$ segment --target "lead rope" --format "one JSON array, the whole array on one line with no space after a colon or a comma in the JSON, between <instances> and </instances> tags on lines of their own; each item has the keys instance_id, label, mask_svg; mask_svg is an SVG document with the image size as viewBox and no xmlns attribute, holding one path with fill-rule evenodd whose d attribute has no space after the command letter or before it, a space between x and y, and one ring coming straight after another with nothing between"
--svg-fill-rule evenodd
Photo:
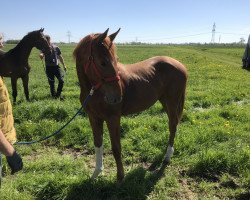
<instances>
[{"instance_id":1,"label":"lead rope","mask_svg":"<svg viewBox=\"0 0 250 200\"><path fill-rule=\"evenodd\" d=\"M40 142L46 140L55 135L59 134L73 119L79 114L82 109L86 107L87 103L90 98L94 93L95 88L93 87L92 87L88 95L85 99L82 106L81 107L76 113L66 124L56 131L50 135L42 138L38 140L31 141L27 142L29 141L23 141L17 142L14 144L21 145L26 145L24 144L28 145ZM0 151L0 188L1 190L2 180L2 155Z\"/></svg>"},{"instance_id":2,"label":"lead rope","mask_svg":"<svg viewBox=\"0 0 250 200\"><path fill-rule=\"evenodd\" d=\"M92 87L88 95L85 99L82 106L81 107L71 119L60 128L56 131L50 135L47 136L39 139L38 140L28 141L23 141L17 142L14 144L20 145L24 145L24 144L28 145L36 143L49 139L49 138L58 134L75 118L81 111L85 106L86 108L87 103L90 98L94 93L95 88L93 87Z\"/></svg>"}]
</instances>

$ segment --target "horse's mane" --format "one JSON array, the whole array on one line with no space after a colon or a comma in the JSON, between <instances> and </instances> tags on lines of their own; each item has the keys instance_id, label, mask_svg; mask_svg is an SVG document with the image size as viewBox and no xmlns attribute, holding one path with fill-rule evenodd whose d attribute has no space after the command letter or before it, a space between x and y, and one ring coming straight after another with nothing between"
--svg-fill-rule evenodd
<instances>
[{"instance_id":1,"label":"horse's mane","mask_svg":"<svg viewBox=\"0 0 250 200\"><path fill-rule=\"evenodd\" d=\"M22 40L30 36L38 33L39 32L41 31L36 30L34 31L28 32L23 38Z\"/></svg>"},{"instance_id":2,"label":"horse's mane","mask_svg":"<svg viewBox=\"0 0 250 200\"><path fill-rule=\"evenodd\" d=\"M17 48L18 48L24 44L27 39L33 35L37 34L39 31L40 30L36 30L34 31L28 32L18 43L16 47ZM15 49L14 47L13 49L9 50L11 51Z\"/></svg>"},{"instance_id":3,"label":"horse's mane","mask_svg":"<svg viewBox=\"0 0 250 200\"><path fill-rule=\"evenodd\" d=\"M92 34L88 35L82 39L81 40L77 45L74 50L73 53L74 58L76 59L79 54L80 53L84 55L90 56L89 55L89 50L90 46L89 46L93 40L97 38L100 34ZM116 48L110 40L109 40L107 36L103 42L104 45L110 53L112 57L112 59L115 59L116 57Z\"/></svg>"},{"instance_id":4,"label":"horse's mane","mask_svg":"<svg viewBox=\"0 0 250 200\"><path fill-rule=\"evenodd\" d=\"M89 34L91 35L88 35L82 39L81 40L77 45L74 50L73 53L74 58L76 59L77 56L80 50L82 51L80 52L86 54L88 49L89 44L90 44L93 39L95 35L93 34Z\"/></svg>"}]
</instances>

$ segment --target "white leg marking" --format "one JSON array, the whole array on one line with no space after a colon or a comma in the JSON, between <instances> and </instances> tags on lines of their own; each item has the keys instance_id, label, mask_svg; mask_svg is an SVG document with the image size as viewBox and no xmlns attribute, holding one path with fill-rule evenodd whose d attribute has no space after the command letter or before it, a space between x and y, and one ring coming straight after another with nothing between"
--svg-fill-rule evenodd
<instances>
[{"instance_id":1,"label":"white leg marking","mask_svg":"<svg viewBox=\"0 0 250 200\"><path fill-rule=\"evenodd\" d=\"M103 170L104 166L103 168L103 144L100 148L96 147L95 146L96 161L96 165L95 170L91 178L91 179L95 179Z\"/></svg>"},{"instance_id":2,"label":"white leg marking","mask_svg":"<svg viewBox=\"0 0 250 200\"><path fill-rule=\"evenodd\" d=\"M170 146L168 146L165 158L165 161L170 162L170 160L174 152L174 148Z\"/></svg>"}]
</instances>

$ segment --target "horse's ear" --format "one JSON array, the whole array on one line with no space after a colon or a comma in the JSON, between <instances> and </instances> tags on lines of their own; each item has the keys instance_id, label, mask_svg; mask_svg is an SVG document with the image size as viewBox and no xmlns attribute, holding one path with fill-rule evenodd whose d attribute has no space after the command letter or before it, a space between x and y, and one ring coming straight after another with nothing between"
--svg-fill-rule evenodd
<instances>
[{"instance_id":1,"label":"horse's ear","mask_svg":"<svg viewBox=\"0 0 250 200\"><path fill-rule=\"evenodd\" d=\"M109 30L109 27L104 33L100 34L97 38L98 42L102 43L103 41L107 36L107 34Z\"/></svg>"},{"instance_id":2,"label":"horse's ear","mask_svg":"<svg viewBox=\"0 0 250 200\"><path fill-rule=\"evenodd\" d=\"M119 28L118 31L117 31L114 33L110 35L109 36L109 37L112 43L119 32L121 28Z\"/></svg>"},{"instance_id":3,"label":"horse's ear","mask_svg":"<svg viewBox=\"0 0 250 200\"><path fill-rule=\"evenodd\" d=\"M43 32L44 30L44 28L42 28L38 31Z\"/></svg>"}]
</instances>

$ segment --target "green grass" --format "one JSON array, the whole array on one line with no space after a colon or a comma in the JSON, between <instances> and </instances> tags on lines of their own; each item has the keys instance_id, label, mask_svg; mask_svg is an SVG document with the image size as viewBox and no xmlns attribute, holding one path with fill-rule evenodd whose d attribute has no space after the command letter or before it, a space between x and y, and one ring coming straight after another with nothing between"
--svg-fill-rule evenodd
<instances>
[{"instance_id":1,"label":"green grass","mask_svg":"<svg viewBox=\"0 0 250 200\"><path fill-rule=\"evenodd\" d=\"M168 138L168 120L159 103L139 114L123 117L121 121L122 153L126 174L124 182L120 185L116 185L116 165L112 155L109 136L105 126L104 143L104 174L95 181L89 180L94 167L94 152L92 132L86 114L82 113L67 127L59 135L39 144L27 146L15 146L18 152L22 155L24 162L24 170L15 175L11 175L5 159L3 161L3 169L4 175L2 187L0 191L0 199L8 200L19 199L158 199L250 199L250 93L250 72L241 68L241 58L245 48L231 47L193 46L152 46L118 46L118 55L121 63L133 63L157 55L165 55L173 57L185 64L188 69L189 75L185 108L182 121L178 128L178 134L175 140L175 150L172 162L169 166L162 166L161 163L166 150ZM31 103L26 103L20 79L18 83L18 92L17 103L13 108L18 140L34 140L50 134L65 124L75 113L80 108L79 97L79 90L74 61L72 57L73 46L63 45L61 49L68 67L63 94L66 98L63 102L50 98L48 85L42 64L38 56L39 51L34 49L30 57L30 63L32 67L30 75L30 87ZM5 78L6 83L11 94L10 80ZM6 50L13 46L6 46Z\"/></svg>"}]
</instances>

